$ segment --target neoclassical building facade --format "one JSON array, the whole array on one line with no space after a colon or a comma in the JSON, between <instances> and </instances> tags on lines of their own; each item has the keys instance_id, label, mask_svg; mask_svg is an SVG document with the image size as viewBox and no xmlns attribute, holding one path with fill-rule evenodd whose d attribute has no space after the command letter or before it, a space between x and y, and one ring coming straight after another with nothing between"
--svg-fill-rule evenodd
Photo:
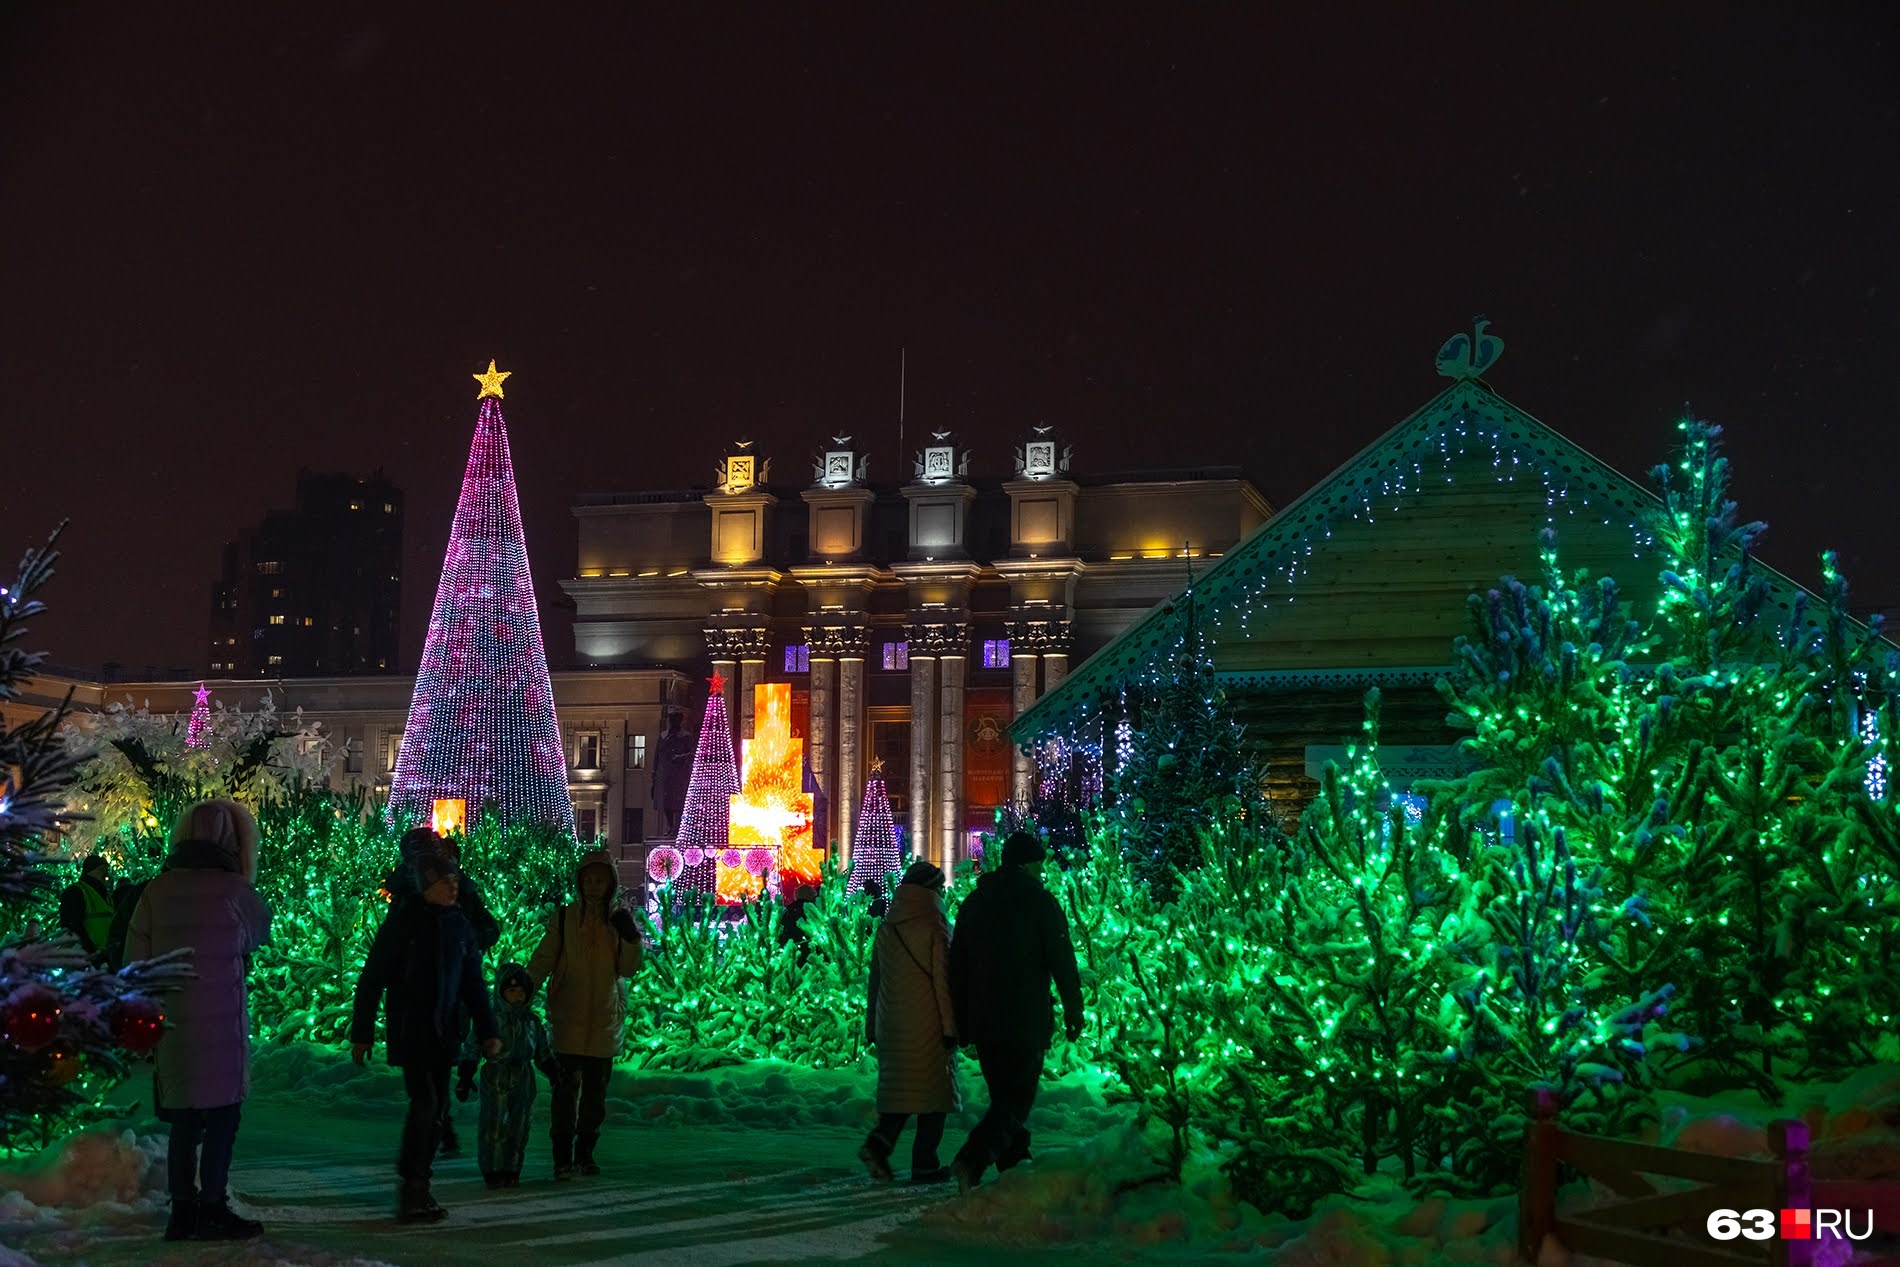
<instances>
[{"instance_id":1,"label":"neoclassical building facade","mask_svg":"<svg viewBox=\"0 0 1900 1267\"><path fill-rule=\"evenodd\" d=\"M880 760L907 849L953 870L1003 803L1027 797L1034 766L1007 736L1011 722L1085 659L1251 533L1272 514L1266 499L1236 468L1087 474L1071 471L1069 446L1047 429L1037 429L1016 450L1010 478L971 477L969 452L951 433L933 435L905 483L873 483L864 452L847 436L831 438L803 487L771 480L767 457L742 442L724 456L715 487L585 497L577 507L579 567L562 585L574 601L576 662L599 668L654 664L723 680L736 735L749 736L754 686L767 681L792 685L794 732L804 739L822 816L816 833L848 857L868 769Z\"/></svg>"}]
</instances>

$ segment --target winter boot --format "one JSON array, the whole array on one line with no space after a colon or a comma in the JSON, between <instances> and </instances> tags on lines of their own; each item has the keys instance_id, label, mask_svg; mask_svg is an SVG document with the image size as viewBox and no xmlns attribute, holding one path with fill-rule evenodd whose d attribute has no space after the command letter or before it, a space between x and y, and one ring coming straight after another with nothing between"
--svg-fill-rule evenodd
<instances>
[{"instance_id":1,"label":"winter boot","mask_svg":"<svg viewBox=\"0 0 1900 1267\"><path fill-rule=\"evenodd\" d=\"M404 1179L401 1186L397 1217L400 1222L409 1223L437 1222L446 1217L446 1211L433 1199L428 1179Z\"/></svg>"},{"instance_id":2,"label":"winter boot","mask_svg":"<svg viewBox=\"0 0 1900 1267\"><path fill-rule=\"evenodd\" d=\"M597 1176L601 1174L601 1169L594 1159L594 1154L598 1139L598 1134L584 1134L577 1137L575 1160L576 1171L583 1176Z\"/></svg>"},{"instance_id":3,"label":"winter boot","mask_svg":"<svg viewBox=\"0 0 1900 1267\"><path fill-rule=\"evenodd\" d=\"M501 1172L488 1172L484 1171L483 1176L486 1186L491 1189L497 1189L506 1186L506 1175Z\"/></svg>"},{"instance_id":4,"label":"winter boot","mask_svg":"<svg viewBox=\"0 0 1900 1267\"><path fill-rule=\"evenodd\" d=\"M194 1198L173 1199L170 1216L164 1235L165 1241L185 1241L195 1239L197 1230L198 1206Z\"/></svg>"},{"instance_id":5,"label":"winter boot","mask_svg":"<svg viewBox=\"0 0 1900 1267\"><path fill-rule=\"evenodd\" d=\"M953 1161L952 1168L953 1176L957 1184L959 1195L966 1194L980 1183L981 1173L973 1162L960 1155Z\"/></svg>"},{"instance_id":6,"label":"winter boot","mask_svg":"<svg viewBox=\"0 0 1900 1267\"><path fill-rule=\"evenodd\" d=\"M210 1203L200 1202L197 1207L195 1239L202 1241L253 1239L262 1235L264 1228L260 1222L242 1217L231 1210L227 1202Z\"/></svg>"},{"instance_id":7,"label":"winter boot","mask_svg":"<svg viewBox=\"0 0 1900 1267\"><path fill-rule=\"evenodd\" d=\"M439 1125L438 1138L439 1155L444 1158L454 1158L462 1155L458 1136L452 1122L444 1119Z\"/></svg>"},{"instance_id":8,"label":"winter boot","mask_svg":"<svg viewBox=\"0 0 1900 1267\"><path fill-rule=\"evenodd\" d=\"M553 1175L556 1180L571 1180L577 1171L573 1159L574 1142L572 1136L551 1135L553 1147Z\"/></svg>"},{"instance_id":9,"label":"winter boot","mask_svg":"<svg viewBox=\"0 0 1900 1267\"><path fill-rule=\"evenodd\" d=\"M868 1138L858 1151L857 1157L864 1165L873 1179L881 1183L893 1182L894 1174L889 1162L889 1149L880 1138L873 1136Z\"/></svg>"}]
</instances>

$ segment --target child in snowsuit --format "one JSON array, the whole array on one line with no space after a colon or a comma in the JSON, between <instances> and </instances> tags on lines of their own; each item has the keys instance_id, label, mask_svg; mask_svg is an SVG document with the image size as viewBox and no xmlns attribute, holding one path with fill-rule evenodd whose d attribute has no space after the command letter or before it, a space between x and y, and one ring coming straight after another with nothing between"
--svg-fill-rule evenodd
<instances>
[{"instance_id":1,"label":"child in snowsuit","mask_svg":"<svg viewBox=\"0 0 1900 1267\"><path fill-rule=\"evenodd\" d=\"M533 985L525 967L510 963L498 970L495 991L495 1012L502 1042L499 1053L480 1068L480 1108L478 1134L478 1164L490 1189L518 1186L529 1134L532 1108L537 1092L535 1068L553 1083L559 1074L545 1026L531 1005ZM465 1102L476 1089L478 1051L472 1039L463 1049L457 1097Z\"/></svg>"}]
</instances>

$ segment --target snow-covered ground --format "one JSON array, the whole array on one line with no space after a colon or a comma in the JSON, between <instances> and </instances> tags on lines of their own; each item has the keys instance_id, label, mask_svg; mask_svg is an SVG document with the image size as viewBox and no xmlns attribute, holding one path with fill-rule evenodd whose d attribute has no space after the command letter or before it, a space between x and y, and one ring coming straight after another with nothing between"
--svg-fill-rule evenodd
<instances>
[{"instance_id":1,"label":"snow-covered ground","mask_svg":"<svg viewBox=\"0 0 1900 1267\"><path fill-rule=\"evenodd\" d=\"M683 1076L616 1071L599 1178L554 1184L539 1146L519 1190L488 1192L470 1155L438 1166L437 1193L452 1215L438 1227L403 1228L392 1220L394 1147L402 1106L399 1078L387 1068L356 1069L338 1052L298 1047L261 1052L240 1138L234 1184L244 1207L267 1223L267 1238L251 1246L167 1246L157 1238L164 1219L162 1128L133 1112L118 1129L86 1132L12 1170L0 1163L0 1266L157 1263L304 1264L640 1264L702 1267L851 1260L957 1264L1036 1262L1269 1262L1278 1267L1367 1267L1515 1261L1514 1200L1416 1201L1383 1177L1295 1222L1236 1202L1210 1153L1193 1156L1181 1187L1149 1182L1157 1170L1125 1109L1110 1107L1086 1075L1045 1086L1035 1117L1036 1161L959 1199L951 1187L876 1186L853 1158L871 1116L872 1070L819 1071L763 1062ZM1804 1115L1814 1128L1816 1177L1900 1177L1900 1068L1880 1067L1832 1088L1798 1089L1777 1109L1745 1095L1715 1102L1665 1096L1661 1143L1738 1156L1762 1150L1769 1119ZM945 1157L974 1119L968 1111L950 1124ZM966 1096L981 1105L980 1081L967 1061ZM1574 1262L1552 1244L1542 1260L1553 1267ZM1564 1194L1568 1206L1593 1200L1581 1187ZM473 1105L458 1110L469 1135Z\"/></svg>"}]
</instances>

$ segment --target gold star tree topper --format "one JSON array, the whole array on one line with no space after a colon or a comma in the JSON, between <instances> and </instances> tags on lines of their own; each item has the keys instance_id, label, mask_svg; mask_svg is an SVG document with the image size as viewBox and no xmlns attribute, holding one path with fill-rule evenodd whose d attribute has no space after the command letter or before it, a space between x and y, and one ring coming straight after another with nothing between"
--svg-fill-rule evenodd
<instances>
[{"instance_id":1,"label":"gold star tree topper","mask_svg":"<svg viewBox=\"0 0 1900 1267\"><path fill-rule=\"evenodd\" d=\"M492 357L486 373L476 373L471 376L482 385L478 395L478 401L491 395L500 398L504 398L503 382L512 372L498 371Z\"/></svg>"}]
</instances>

